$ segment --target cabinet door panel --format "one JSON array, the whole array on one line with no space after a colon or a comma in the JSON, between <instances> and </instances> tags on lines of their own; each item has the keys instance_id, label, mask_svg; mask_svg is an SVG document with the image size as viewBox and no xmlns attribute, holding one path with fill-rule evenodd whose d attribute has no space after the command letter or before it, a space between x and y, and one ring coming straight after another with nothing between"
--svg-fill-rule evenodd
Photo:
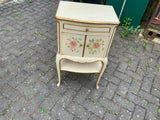
<instances>
[{"instance_id":1,"label":"cabinet door panel","mask_svg":"<svg viewBox=\"0 0 160 120\"><path fill-rule=\"evenodd\" d=\"M84 37L86 36L76 34L66 33L62 33L61 37L62 37L60 42L61 48L60 46L61 50L60 49L61 54L66 55L78 56L82 56L84 43Z\"/></svg>"},{"instance_id":2,"label":"cabinet door panel","mask_svg":"<svg viewBox=\"0 0 160 120\"><path fill-rule=\"evenodd\" d=\"M107 36L87 36L85 49L84 56L85 57L105 57L105 55L109 45L109 37Z\"/></svg>"}]
</instances>

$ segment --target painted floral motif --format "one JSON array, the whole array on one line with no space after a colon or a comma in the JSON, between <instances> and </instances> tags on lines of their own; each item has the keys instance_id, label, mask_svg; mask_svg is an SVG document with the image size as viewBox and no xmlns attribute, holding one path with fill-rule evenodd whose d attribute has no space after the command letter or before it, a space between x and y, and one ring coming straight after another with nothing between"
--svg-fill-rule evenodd
<instances>
[{"instance_id":1,"label":"painted floral motif","mask_svg":"<svg viewBox=\"0 0 160 120\"><path fill-rule=\"evenodd\" d=\"M65 43L65 47L66 46L72 51L70 52L74 52L78 53L79 52L78 47L81 47L83 45L79 42L81 42L81 38L78 38L72 37L67 39L68 41L69 42Z\"/></svg>"},{"instance_id":2,"label":"painted floral motif","mask_svg":"<svg viewBox=\"0 0 160 120\"><path fill-rule=\"evenodd\" d=\"M89 55L90 54L94 55L96 53L100 53L100 51L104 51L104 41L101 39L96 39L98 40L93 39L91 40L89 40L89 42L87 46L89 51Z\"/></svg>"}]
</instances>

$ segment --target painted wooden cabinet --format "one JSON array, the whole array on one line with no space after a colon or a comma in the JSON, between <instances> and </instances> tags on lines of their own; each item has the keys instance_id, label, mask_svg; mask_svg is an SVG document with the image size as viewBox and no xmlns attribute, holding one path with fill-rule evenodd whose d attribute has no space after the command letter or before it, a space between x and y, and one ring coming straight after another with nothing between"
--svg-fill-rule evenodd
<instances>
[{"instance_id":1,"label":"painted wooden cabinet","mask_svg":"<svg viewBox=\"0 0 160 120\"><path fill-rule=\"evenodd\" d=\"M108 59L107 57L108 55L109 50L116 28L119 23L119 21L114 11L113 7L104 5L97 5L82 3L70 2L64 1L60 1L57 11L56 15L57 23L57 36L58 50L56 60L57 69L58 73L59 81L57 85L58 86L60 85L61 79L60 73L61 71L65 71L83 73L99 73L96 84L96 88L98 89L98 83L101 76L106 67ZM94 12L94 15L91 13Z\"/></svg>"}]
</instances>

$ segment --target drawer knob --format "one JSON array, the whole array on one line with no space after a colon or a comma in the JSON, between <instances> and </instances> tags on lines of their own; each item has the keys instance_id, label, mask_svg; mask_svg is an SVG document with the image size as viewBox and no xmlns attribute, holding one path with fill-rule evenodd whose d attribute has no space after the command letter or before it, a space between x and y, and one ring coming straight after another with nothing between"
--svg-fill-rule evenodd
<instances>
[{"instance_id":1,"label":"drawer knob","mask_svg":"<svg viewBox=\"0 0 160 120\"><path fill-rule=\"evenodd\" d=\"M86 33L88 30L89 29L86 29Z\"/></svg>"}]
</instances>

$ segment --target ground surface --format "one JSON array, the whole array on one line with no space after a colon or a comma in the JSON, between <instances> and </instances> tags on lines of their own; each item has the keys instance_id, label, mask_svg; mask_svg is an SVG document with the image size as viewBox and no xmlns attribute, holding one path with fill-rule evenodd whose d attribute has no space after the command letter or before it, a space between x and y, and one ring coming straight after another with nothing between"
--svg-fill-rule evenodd
<instances>
[{"instance_id":1,"label":"ground surface","mask_svg":"<svg viewBox=\"0 0 160 120\"><path fill-rule=\"evenodd\" d=\"M62 83L60 87L55 87L58 80L56 71L55 58L57 48L56 37L56 21L54 17L57 8L58 0L33 0L32 4L27 2L16 4L9 4L0 7L0 120L74 120L80 119L85 120L131 120L160 120L160 50L160 45L156 44L148 43L132 35L130 41L120 38L120 29L116 32L109 55L109 60L107 68L100 81L100 90L95 90L96 75L82 74L77 74L65 72L62 75Z\"/></svg>"}]
</instances>

